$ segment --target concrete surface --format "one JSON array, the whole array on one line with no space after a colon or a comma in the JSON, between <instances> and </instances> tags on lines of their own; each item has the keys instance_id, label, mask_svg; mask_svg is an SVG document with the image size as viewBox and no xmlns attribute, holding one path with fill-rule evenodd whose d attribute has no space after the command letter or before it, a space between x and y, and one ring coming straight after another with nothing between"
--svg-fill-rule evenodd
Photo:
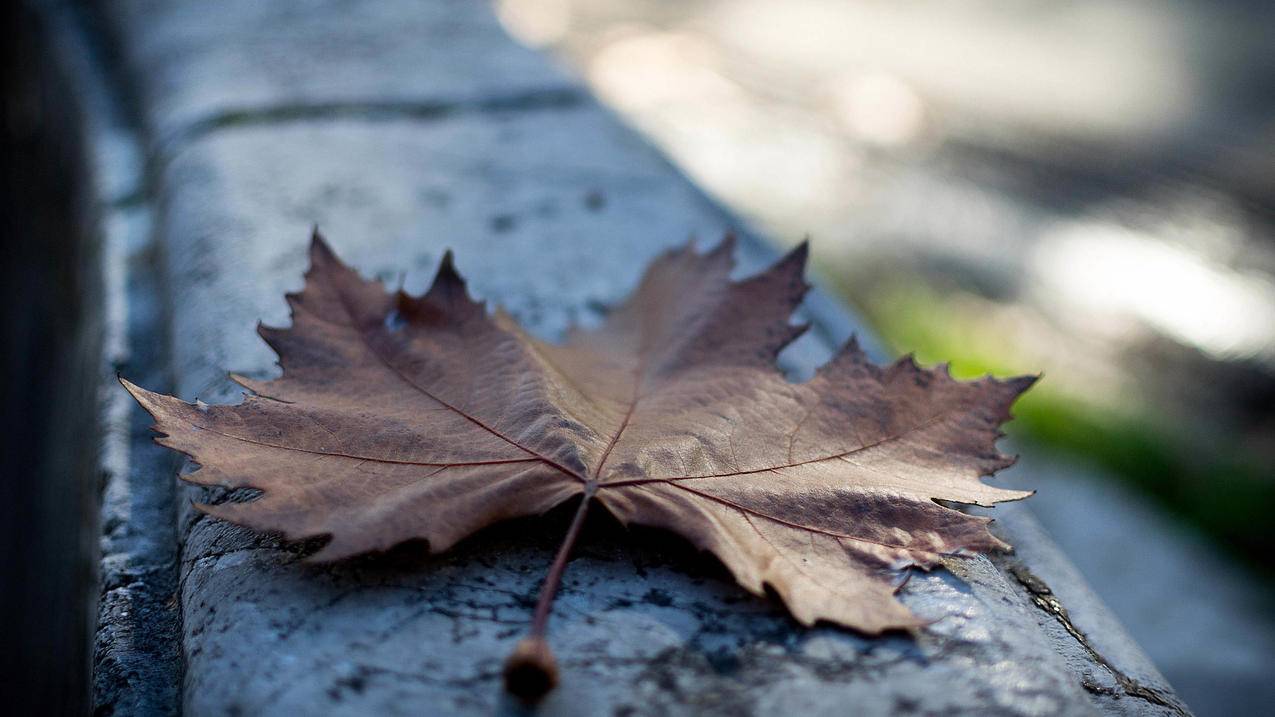
<instances>
[{"instance_id":1,"label":"concrete surface","mask_svg":"<svg viewBox=\"0 0 1275 717\"><path fill-rule=\"evenodd\" d=\"M309 228L317 222L341 256L364 272L418 290L448 246L479 296L500 303L536 331L553 337L571 321L589 322L630 287L648 258L693 234L712 242L735 223L642 142L538 58L503 38L484 4L367 4L347 23L336 19L338 3L316 4L296 27L249 4L115 2L99 5L93 26L113 40L125 93L135 96L149 170L141 203L156 210L151 261L123 262L122 242L112 251L124 269L114 297L139 319L117 337L130 350L153 349L142 373L187 399L236 400L225 371L268 374L274 358L253 332L255 322L285 323L284 291L299 288ZM1173 691L1023 509L1008 511L1000 529L1021 548L1014 557L954 559L945 571L913 576L903 590L904 602L936 623L918 635L869 639L831 628L802 630L775 605L746 595L714 565L665 535L623 532L602 520L590 525L556 606L549 637L564 664L563 683L538 714L939 713L996 714L1185 714ZM175 509L181 559L175 570L182 664L167 676L189 714L478 714L519 712L500 692L499 665L528 622L538 583L564 528L563 516L510 524L480 535L448 555L429 557L411 549L322 569L298 563L301 549L197 515L185 506L196 491L185 487ZM798 375L809 370L855 327L851 318L817 295L809 310L820 329L785 358ZM136 452L114 466L115 506L156 497L154 484L117 478L121 473L152 471L155 451L131 444ZM98 652L117 655L121 634L165 639L124 610L106 613ZM118 669L121 679L98 688L99 710L163 713L162 706L128 709L141 686ZM412 28L462 27L462 40L437 43L423 56ZM164 512L118 512L129 526L154 536ZM741 263L755 269L774 253L746 232ZM278 30L278 47L306 49L306 61L261 49L262 27ZM138 540L117 559L140 561L162 544ZM361 60L346 55L350 36L361 38ZM517 56L517 71L483 57Z\"/></svg>"},{"instance_id":2,"label":"concrete surface","mask_svg":"<svg viewBox=\"0 0 1275 717\"><path fill-rule=\"evenodd\" d=\"M1088 581L1156 663L1178 693L1199 715L1243 715L1255 705L1275 705L1275 685L1270 678L1270 666L1275 664L1275 630L1271 626L1270 605L1250 571L1233 561L1216 545L1195 534L1115 480L1085 466L1079 466L1051 456L1030 454L1004 475L1006 485L1038 490L1031 502L1031 510Z\"/></svg>"}]
</instances>

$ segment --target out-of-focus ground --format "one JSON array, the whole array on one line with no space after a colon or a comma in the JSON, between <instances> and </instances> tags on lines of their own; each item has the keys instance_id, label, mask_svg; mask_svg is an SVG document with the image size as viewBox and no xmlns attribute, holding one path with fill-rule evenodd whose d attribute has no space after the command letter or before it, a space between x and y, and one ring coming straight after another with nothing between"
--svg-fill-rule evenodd
<instances>
[{"instance_id":1,"label":"out-of-focus ground","mask_svg":"<svg viewBox=\"0 0 1275 717\"><path fill-rule=\"evenodd\" d=\"M1200 714L1223 714L1270 692L1275 660L1270 588L1275 544L1270 515L1275 505L1275 61L1275 3L1117 0L990 2L769 0L499 0L499 14L514 36L554 53L706 189L770 235L792 242L811 236L818 268L899 352L915 351L923 361L950 360L957 375L1045 372L1045 379L1019 405L1012 435L1053 457L1009 478L1038 489L1035 511Z\"/></svg>"}]
</instances>

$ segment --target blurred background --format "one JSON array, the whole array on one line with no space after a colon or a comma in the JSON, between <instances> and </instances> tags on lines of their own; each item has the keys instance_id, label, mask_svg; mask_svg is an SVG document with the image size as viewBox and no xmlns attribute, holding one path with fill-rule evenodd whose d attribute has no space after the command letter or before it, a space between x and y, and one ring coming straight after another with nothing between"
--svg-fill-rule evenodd
<instances>
[{"instance_id":1,"label":"blurred background","mask_svg":"<svg viewBox=\"0 0 1275 717\"><path fill-rule=\"evenodd\" d=\"M504 27L521 42L549 53L716 199L768 237L793 244L810 237L819 281L863 315L894 353L915 352L923 363L949 361L959 377L1043 372L1045 378L1018 404L1009 439L1025 457L1002 481L1038 491L1030 507L1198 715L1248 714L1275 699L1275 295L1275 1L1248 0L491 0ZM86 710L92 564L96 469L93 399L101 350L95 250L77 131L78 112L32 8L44 3L1 1L0 180L4 361L0 480L0 585L27 588L0 591L5 646L0 681L6 692L69 714Z\"/></svg>"},{"instance_id":2,"label":"blurred background","mask_svg":"<svg viewBox=\"0 0 1275 717\"><path fill-rule=\"evenodd\" d=\"M890 1L766 0L498 0L498 16L515 38L550 52L710 193L769 236L793 243L809 236L820 279L862 313L896 353L915 352L923 362L949 361L959 376L1044 372L1045 378L1018 406L1010 437L1026 454L1007 482L1040 490L1031 507L1190 704L1205 716L1275 701L1275 598L1275 534L1275 180L1275 3L1257 1L1029 0Z\"/></svg>"}]
</instances>

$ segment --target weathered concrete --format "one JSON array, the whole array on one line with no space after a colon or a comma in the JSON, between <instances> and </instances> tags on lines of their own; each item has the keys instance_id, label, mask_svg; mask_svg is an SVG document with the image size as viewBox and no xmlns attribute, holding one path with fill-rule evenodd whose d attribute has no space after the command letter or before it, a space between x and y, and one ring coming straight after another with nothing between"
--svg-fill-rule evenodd
<instances>
[{"instance_id":1,"label":"weathered concrete","mask_svg":"<svg viewBox=\"0 0 1275 717\"><path fill-rule=\"evenodd\" d=\"M734 223L627 130L566 83L551 86L562 102L526 101L525 89L557 74L501 36L486 8L477 4L413 5L373 14L386 32L355 62L340 52L350 31L325 3L311 8L302 30L276 27L279 47L312 49L308 64L290 56L284 83L275 63L229 60L235 48L251 58L262 19L246 2L208 11L201 2L132 3L105 8L142 98L160 210L156 229L162 261L155 276L171 314L171 368L177 393L214 402L238 398L224 372L270 373L274 358L253 332L255 321L286 323L283 292L299 288L309 227L319 223L340 255L366 273L419 290L446 247L452 247L476 294L502 304L539 333L555 336L571 321L591 322L630 287L648 258L693 234L712 242ZM623 532L602 520L591 524L556 606L550 637L564 664L563 684L540 709L540 714L805 713L1178 714L1171 691L1026 518L1005 528L1025 546L1013 559L954 559L947 570L913 577L902 594L912 608L937 622L914 637L865 638L830 628L802 630L776 606L745 594L716 566L665 535ZM400 554L324 568L299 564L298 549L183 510L179 522L184 708L192 714L391 714L516 712L499 687L499 664L528 622L538 583L565 526L562 515L495 528L441 557ZM811 369L854 324L819 295L810 309L819 330L784 357L798 375ZM395 27L465 27L464 40L436 44L422 57L401 46L420 39ZM773 252L746 234L740 257L746 268L760 267ZM521 57L517 71L473 59L482 54ZM133 265L136 280L151 269Z\"/></svg>"},{"instance_id":2,"label":"weathered concrete","mask_svg":"<svg viewBox=\"0 0 1275 717\"><path fill-rule=\"evenodd\" d=\"M328 112L429 114L446 111L448 105L500 100L546 102L569 95L583 96L584 92L533 52L507 39L484 7L475 8L473 0L454 0L413 3L409 9L396 0L305 0L282 3L253 0L220 0L215 7L199 2L160 0L125 0L107 3L104 18L124 40L125 67L139 79L139 97L149 107L144 119L156 139L163 143L246 121L263 112L284 115Z\"/></svg>"},{"instance_id":3,"label":"weathered concrete","mask_svg":"<svg viewBox=\"0 0 1275 717\"><path fill-rule=\"evenodd\" d=\"M1030 483L1038 492L1029 505L1049 533L1148 653L1182 698L1199 714L1229 715L1246 713L1251 705L1275 704L1275 683L1271 683L1269 666L1275 663L1275 631L1270 623L1270 607L1254 584L1256 577L1217 547L1148 503L1144 498L1111 477L1043 455L1029 454L1004 476L1006 484L1016 488ZM1047 576L1051 585L1063 582Z\"/></svg>"}]
</instances>

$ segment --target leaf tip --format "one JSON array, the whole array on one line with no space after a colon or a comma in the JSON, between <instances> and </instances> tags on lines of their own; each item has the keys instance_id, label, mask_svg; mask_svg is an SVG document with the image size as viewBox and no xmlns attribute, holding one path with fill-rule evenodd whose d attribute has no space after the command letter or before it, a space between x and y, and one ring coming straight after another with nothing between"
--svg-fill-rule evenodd
<instances>
[{"instance_id":1,"label":"leaf tip","mask_svg":"<svg viewBox=\"0 0 1275 717\"><path fill-rule=\"evenodd\" d=\"M678 254L685 260L702 262L701 266L711 270L723 272L727 275L733 270L735 263L735 256L736 236L733 230L726 232L721 241L702 255L696 255L694 240L686 245Z\"/></svg>"},{"instance_id":2,"label":"leaf tip","mask_svg":"<svg viewBox=\"0 0 1275 717\"><path fill-rule=\"evenodd\" d=\"M444 310L453 312L464 311L463 315L471 317L484 312L483 304L476 302L470 297L466 281L456 269L453 252L448 248L443 255L431 286L423 297L412 302L413 306L400 304L399 309L408 313L416 310L415 305L423 305L433 304L435 310Z\"/></svg>"},{"instance_id":3,"label":"leaf tip","mask_svg":"<svg viewBox=\"0 0 1275 717\"><path fill-rule=\"evenodd\" d=\"M431 293L436 290L448 290L458 287L464 290L465 282L456 269L454 255L452 249L447 249L442 257L431 288Z\"/></svg>"},{"instance_id":4,"label":"leaf tip","mask_svg":"<svg viewBox=\"0 0 1275 717\"><path fill-rule=\"evenodd\" d=\"M809 256L811 242L809 236L805 236L790 253L790 255L799 260L804 266Z\"/></svg>"},{"instance_id":5,"label":"leaf tip","mask_svg":"<svg viewBox=\"0 0 1275 717\"><path fill-rule=\"evenodd\" d=\"M1030 388L1041 380L1044 376L1043 372L1039 372L1034 374L1028 374L1007 379L1005 383L1009 384L1016 392L1021 393Z\"/></svg>"},{"instance_id":6,"label":"leaf tip","mask_svg":"<svg viewBox=\"0 0 1275 717\"><path fill-rule=\"evenodd\" d=\"M809 240L804 240L778 260L769 271L789 276L799 283L802 295L811 287L805 280L804 276L809 254Z\"/></svg>"},{"instance_id":7,"label":"leaf tip","mask_svg":"<svg viewBox=\"0 0 1275 717\"><path fill-rule=\"evenodd\" d=\"M505 687L508 692L526 704L535 704L558 684L558 670L556 660L546 641L542 637L534 636L525 638L518 643L505 663L503 674Z\"/></svg>"},{"instance_id":8,"label":"leaf tip","mask_svg":"<svg viewBox=\"0 0 1275 717\"><path fill-rule=\"evenodd\" d=\"M309 251L312 266L316 263L316 259L335 259L335 254L320 231L316 223L312 228L311 239Z\"/></svg>"},{"instance_id":9,"label":"leaf tip","mask_svg":"<svg viewBox=\"0 0 1275 717\"><path fill-rule=\"evenodd\" d=\"M130 381L117 373L117 379L128 393L145 409L153 415L155 415L155 407L158 399L161 395L150 391Z\"/></svg>"}]
</instances>

